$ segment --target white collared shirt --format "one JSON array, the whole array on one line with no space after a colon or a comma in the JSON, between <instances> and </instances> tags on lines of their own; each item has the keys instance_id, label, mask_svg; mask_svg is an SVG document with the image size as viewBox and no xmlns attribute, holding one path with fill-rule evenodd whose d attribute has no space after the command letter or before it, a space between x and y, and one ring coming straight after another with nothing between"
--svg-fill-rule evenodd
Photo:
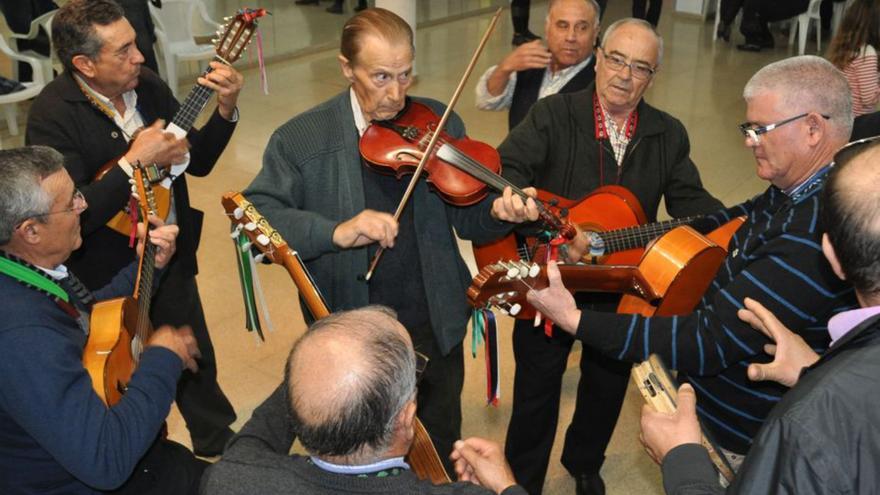
<instances>
[{"instance_id":1,"label":"white collared shirt","mask_svg":"<svg viewBox=\"0 0 880 495\"><path fill-rule=\"evenodd\" d=\"M65 265L61 264L53 269L46 268L35 265L34 266L45 273L49 276L54 280L59 281L66 279L69 275L69 271Z\"/></svg>"},{"instance_id":2,"label":"white collared shirt","mask_svg":"<svg viewBox=\"0 0 880 495\"><path fill-rule=\"evenodd\" d=\"M369 124L364 117L361 107L353 88L350 88L350 97L354 120L359 136L363 136Z\"/></svg>"},{"instance_id":3,"label":"white collared shirt","mask_svg":"<svg viewBox=\"0 0 880 495\"><path fill-rule=\"evenodd\" d=\"M482 110L498 111L510 108L516 84L517 76L516 72L511 73L503 92L496 96L490 94L487 86L488 80L497 68L496 65L489 68L482 76L476 86L476 107ZM538 99L557 93L585 67L589 64L593 57L592 55L581 62L553 73L549 68L545 69L538 95Z\"/></svg>"}]
</instances>

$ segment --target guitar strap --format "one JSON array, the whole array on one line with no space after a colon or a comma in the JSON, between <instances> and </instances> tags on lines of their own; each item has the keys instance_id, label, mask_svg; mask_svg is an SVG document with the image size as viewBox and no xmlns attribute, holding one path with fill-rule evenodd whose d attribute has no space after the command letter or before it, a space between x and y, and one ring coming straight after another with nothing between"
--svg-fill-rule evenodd
<instances>
[{"instance_id":1,"label":"guitar strap","mask_svg":"<svg viewBox=\"0 0 880 495\"><path fill-rule=\"evenodd\" d=\"M593 97L594 122L595 132L595 138L599 147L599 186L604 185L604 147L602 141L607 139L614 146L612 139L606 124L606 116L598 97L598 94L594 92ZM624 129L624 135L628 146L628 143L634 135L638 124L638 111L636 109L631 112L626 121ZM621 156L620 163L618 163L618 184L620 179L620 167L622 166L623 156Z\"/></svg>"},{"instance_id":2,"label":"guitar strap","mask_svg":"<svg viewBox=\"0 0 880 495\"><path fill-rule=\"evenodd\" d=\"M0 249L0 272L8 276L20 284L45 295L55 302L63 311L76 320L81 329L87 334L89 330L88 319L88 314L95 301L94 297L83 284L69 272L67 278L58 283L47 274L21 258ZM75 297L72 303L70 296L71 292ZM67 288L62 286L67 284Z\"/></svg>"}]
</instances>

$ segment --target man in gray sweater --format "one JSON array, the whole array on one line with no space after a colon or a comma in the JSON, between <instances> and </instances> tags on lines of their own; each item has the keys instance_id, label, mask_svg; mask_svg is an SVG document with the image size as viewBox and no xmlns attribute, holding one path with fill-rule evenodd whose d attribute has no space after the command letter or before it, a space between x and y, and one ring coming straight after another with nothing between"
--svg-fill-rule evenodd
<instances>
[{"instance_id":1,"label":"man in gray sweater","mask_svg":"<svg viewBox=\"0 0 880 495\"><path fill-rule=\"evenodd\" d=\"M337 313L318 321L294 347L287 362L284 382L254 413L251 419L228 446L223 459L210 468L203 478L202 492L209 495L260 494L412 493L439 494L487 494L521 495L527 493L517 485L498 445L482 439L472 438L457 442L453 456L462 478L471 481L439 485L419 480L404 458L413 443L416 406L416 358L410 338L392 310L379 306ZM288 455L294 438L298 435L309 456Z\"/></svg>"},{"instance_id":2,"label":"man in gray sweater","mask_svg":"<svg viewBox=\"0 0 880 495\"><path fill-rule=\"evenodd\" d=\"M460 438L461 418L460 398L464 374L462 342L470 313L465 294L472 278L460 255L454 231L463 238L486 244L510 231L512 222L538 218L533 200L523 201L509 194L465 207L450 205L420 180L398 222L389 214L396 209L410 181L379 173L363 165L359 152L359 139L371 122L392 119L413 102L407 98L413 59L412 31L403 19L384 9L367 9L351 18L343 29L339 59L344 77L351 82L351 88L282 125L271 137L264 155L262 169L244 193L302 257L332 312L378 303L393 308L410 333L416 349L431 359L418 392L419 414L444 460L450 454L454 442ZM357 278L366 272L378 247L388 248L368 284ZM445 130L454 137L463 137L465 127L453 113ZM444 106L433 100L418 100L440 115Z\"/></svg>"}]
</instances>

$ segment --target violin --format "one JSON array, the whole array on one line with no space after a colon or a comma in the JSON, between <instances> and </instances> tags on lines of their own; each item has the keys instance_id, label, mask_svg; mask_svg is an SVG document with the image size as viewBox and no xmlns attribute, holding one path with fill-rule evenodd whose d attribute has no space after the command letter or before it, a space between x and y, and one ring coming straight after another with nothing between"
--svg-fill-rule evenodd
<instances>
[{"instance_id":1,"label":"violin","mask_svg":"<svg viewBox=\"0 0 880 495\"><path fill-rule=\"evenodd\" d=\"M496 149L488 144L465 137L456 138L441 130L436 147L426 161L423 170L427 180L444 200L456 206L467 206L475 204L485 198L490 188L500 193L508 186L525 201L530 196L500 175L501 166L500 157ZM361 155L370 168L380 173L394 175L399 179L408 174L414 173L423 157L424 152L437 130L440 118L427 106L407 98L407 103L402 112L392 119L372 122L360 139L359 148ZM540 217L547 226L567 239L572 239L577 231L558 215L536 200Z\"/></svg>"}]
</instances>

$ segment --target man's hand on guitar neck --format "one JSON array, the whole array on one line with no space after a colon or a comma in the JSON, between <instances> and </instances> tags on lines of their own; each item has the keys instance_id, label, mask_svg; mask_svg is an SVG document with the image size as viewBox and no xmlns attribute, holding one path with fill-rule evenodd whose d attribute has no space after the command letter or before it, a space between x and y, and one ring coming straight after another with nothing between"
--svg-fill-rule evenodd
<instances>
[{"instance_id":1,"label":"man's hand on guitar neck","mask_svg":"<svg viewBox=\"0 0 880 495\"><path fill-rule=\"evenodd\" d=\"M563 285L559 269L554 261L547 262L546 270L549 286L540 290L528 290L527 299L530 304L545 317L554 322L556 327L561 329L570 334L575 334L580 322L581 314L572 295Z\"/></svg>"},{"instance_id":2,"label":"man's hand on guitar neck","mask_svg":"<svg viewBox=\"0 0 880 495\"><path fill-rule=\"evenodd\" d=\"M162 167L168 168L173 164L183 163L189 150L189 145L187 139L179 139L169 132L165 132L165 121L160 119L149 126L137 132L130 143L130 147L123 157L131 165L139 162L144 165L156 164Z\"/></svg>"},{"instance_id":3,"label":"man's hand on guitar neck","mask_svg":"<svg viewBox=\"0 0 880 495\"><path fill-rule=\"evenodd\" d=\"M162 270L170 261L176 250L176 238L179 233L179 227L176 225L165 225L163 220L151 214L147 220L155 227L148 231L144 223L138 223L137 230L137 236L139 241L137 245L137 252L138 256L143 256L145 238L149 232L150 242L157 247L155 258L155 267Z\"/></svg>"},{"instance_id":4,"label":"man's hand on guitar neck","mask_svg":"<svg viewBox=\"0 0 880 495\"><path fill-rule=\"evenodd\" d=\"M212 61L209 65L213 70L204 77L198 78L197 83L215 91L218 97L218 111L222 117L228 121L232 121L234 119L238 96L243 86L244 80L243 76L232 67L216 61Z\"/></svg>"},{"instance_id":5,"label":"man's hand on guitar neck","mask_svg":"<svg viewBox=\"0 0 880 495\"><path fill-rule=\"evenodd\" d=\"M201 358L201 355L196 341L189 326L185 326L177 328L167 325L165 325L154 331L148 342L148 347L163 347L173 352L181 359L183 368L188 369L194 373L198 371L198 365L196 359Z\"/></svg>"}]
</instances>

